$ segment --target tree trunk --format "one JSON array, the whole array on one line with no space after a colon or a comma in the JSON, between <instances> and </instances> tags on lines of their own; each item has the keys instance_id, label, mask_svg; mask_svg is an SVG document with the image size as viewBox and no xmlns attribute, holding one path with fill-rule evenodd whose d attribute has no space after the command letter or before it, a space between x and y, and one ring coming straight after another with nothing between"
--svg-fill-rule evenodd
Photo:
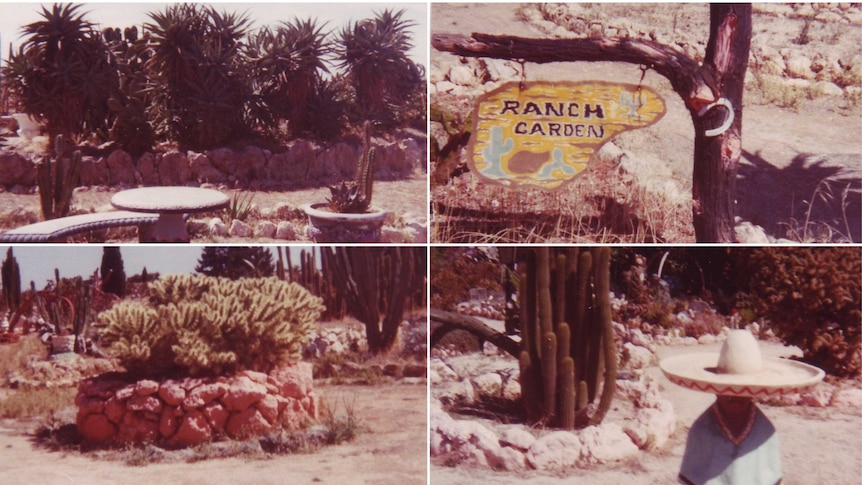
<instances>
[{"instance_id":1,"label":"tree trunk","mask_svg":"<svg viewBox=\"0 0 862 485\"><path fill-rule=\"evenodd\" d=\"M751 37L751 5L717 4L710 7L711 28L705 61L702 65L673 48L651 41L610 37L595 39L530 39L512 36L475 33L469 38L458 35L437 34L432 37L432 46L439 50L470 57L488 57L539 63L585 61L612 61L632 63L648 67L668 79L686 104L695 127L695 140L692 213L697 242L732 242L735 211L733 199L737 166L741 152L742 95ZM722 98L726 99L733 108L734 121L725 132L707 137L709 131L721 126L727 114L725 108L717 107L708 110L700 117L699 111Z\"/></svg>"},{"instance_id":2,"label":"tree trunk","mask_svg":"<svg viewBox=\"0 0 862 485\"><path fill-rule=\"evenodd\" d=\"M697 242L734 242L735 194L737 170L741 153L742 109L745 73L747 68L751 36L751 5L713 4L710 8L710 38L703 67L712 71L717 82L717 90L733 107L734 119L728 130L722 134L712 137L706 136L706 131L719 125L726 113L714 113L725 109L713 109L702 117L693 116L695 127L695 143L693 181L693 221Z\"/></svg>"}]
</instances>

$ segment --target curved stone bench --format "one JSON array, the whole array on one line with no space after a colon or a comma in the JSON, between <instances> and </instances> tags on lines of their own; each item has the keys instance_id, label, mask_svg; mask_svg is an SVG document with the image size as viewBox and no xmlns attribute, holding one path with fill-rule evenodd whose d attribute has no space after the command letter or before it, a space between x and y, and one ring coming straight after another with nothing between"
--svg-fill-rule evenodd
<instances>
[{"instance_id":1,"label":"curved stone bench","mask_svg":"<svg viewBox=\"0 0 862 485\"><path fill-rule=\"evenodd\" d=\"M146 226L153 226L159 218L159 214L127 211L110 211L64 217L32 224L8 230L0 235L0 242L13 243L37 243L62 241L66 237L87 231L126 226L139 226L139 240L146 230Z\"/></svg>"}]
</instances>

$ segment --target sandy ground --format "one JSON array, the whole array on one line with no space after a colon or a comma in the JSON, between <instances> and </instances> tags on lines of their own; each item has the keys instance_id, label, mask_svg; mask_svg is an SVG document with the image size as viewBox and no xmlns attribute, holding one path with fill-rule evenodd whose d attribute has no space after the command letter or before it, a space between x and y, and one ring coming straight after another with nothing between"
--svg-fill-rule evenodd
<instances>
[{"instance_id":1,"label":"sandy ground","mask_svg":"<svg viewBox=\"0 0 862 485\"><path fill-rule=\"evenodd\" d=\"M858 485L862 472L862 409L849 413L827 408L816 408L797 406L780 407L761 405L763 411L776 427L779 435L785 485ZM678 430L661 450L639 454L633 458L622 462L572 471L562 476L533 471L519 474L499 472L463 466L451 468L432 465L430 483L434 485L470 485L477 483L551 485L577 482L581 485L634 485L675 483L684 450L686 436L691 424L713 401L713 396L676 386L666 379L656 365L647 370L647 374L659 381L662 396L672 402L678 418ZM720 344L692 347L658 347L657 358L693 351L719 352ZM787 356L800 353L798 349L762 343L764 356ZM607 417L611 420L613 410Z\"/></svg>"},{"instance_id":2,"label":"sandy ground","mask_svg":"<svg viewBox=\"0 0 862 485\"><path fill-rule=\"evenodd\" d=\"M739 167L736 199L738 215L744 220L763 227L769 236L786 238L789 227L801 226L807 217L811 223L822 221L843 234L850 233L857 243L861 237L859 188L862 183L862 140L860 136L859 107L849 110L840 108L841 98L805 99L797 109L765 105L757 100L758 95L749 89L746 93L743 127L743 153ZM653 88L663 96L667 107L665 117L653 126L620 134L612 142L650 164L657 173L669 173L682 193L690 193L692 185L694 134L691 119L681 99L672 89L669 80L648 69L642 83ZM443 33L468 35L474 32L530 37L546 37L550 36L519 16L520 4L489 4L433 4L431 10L432 34ZM641 82L642 71L634 64L606 62L572 62L568 63L525 64L526 80L562 81L602 80L636 84ZM851 192L845 201L848 217L842 215L838 204L827 206L819 198L814 210L809 213L805 211L807 202L823 194L818 191L818 182L839 172L838 193L849 183ZM754 36L777 30L788 34L799 30L796 23L767 16L755 16ZM704 24L708 19L708 10L705 5L687 5L684 9ZM438 67L438 62L452 55L431 49L431 71ZM648 15L667 15L667 11L653 12ZM689 26L695 33L702 24ZM646 15L642 9L630 15ZM703 31L703 40L707 39L709 31ZM824 196L841 198L839 193ZM432 91L431 103L437 98Z\"/></svg>"},{"instance_id":3,"label":"sandy ground","mask_svg":"<svg viewBox=\"0 0 862 485\"><path fill-rule=\"evenodd\" d=\"M355 441L337 446L327 447L313 454L278 456L268 460L220 459L191 463L171 463L132 467L119 462L98 460L75 453L54 453L34 448L28 437L7 422L0 424L0 482L5 485L23 485L27 484L56 485L76 484L99 485L103 484L146 485L157 483L176 485L223 484L237 485L298 484L349 484L400 485L425 484L427 475L427 391L425 385L394 384L382 386L325 386L315 389L329 402L343 409L343 403L354 406L355 414L366 428Z\"/></svg>"}]
</instances>

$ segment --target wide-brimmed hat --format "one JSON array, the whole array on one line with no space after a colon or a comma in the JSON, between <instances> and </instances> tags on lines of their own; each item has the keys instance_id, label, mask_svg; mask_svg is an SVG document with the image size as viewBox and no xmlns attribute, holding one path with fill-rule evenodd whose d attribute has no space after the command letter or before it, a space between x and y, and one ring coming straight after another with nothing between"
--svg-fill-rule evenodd
<instances>
[{"instance_id":1,"label":"wide-brimmed hat","mask_svg":"<svg viewBox=\"0 0 862 485\"><path fill-rule=\"evenodd\" d=\"M785 359L763 359L757 341L748 330L732 330L728 335L719 353L692 353L675 356L664 359L660 362L660 368L672 383L691 389L721 395L745 397L771 397L785 394L802 393L812 388L824 378L825 373L817 367L799 362Z\"/></svg>"}]
</instances>

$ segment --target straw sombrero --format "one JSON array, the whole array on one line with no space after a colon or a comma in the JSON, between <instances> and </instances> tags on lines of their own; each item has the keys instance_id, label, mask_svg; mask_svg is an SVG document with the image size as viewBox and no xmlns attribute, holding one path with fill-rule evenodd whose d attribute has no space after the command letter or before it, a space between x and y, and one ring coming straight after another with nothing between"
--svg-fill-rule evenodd
<instances>
[{"instance_id":1,"label":"straw sombrero","mask_svg":"<svg viewBox=\"0 0 862 485\"><path fill-rule=\"evenodd\" d=\"M824 372L819 368L796 361L781 359L762 359L760 349L754 336L748 330L734 330L729 333L720 353L697 353L680 355L663 359L659 366L671 382L690 389L721 395L745 397L771 397L785 394L802 393L812 388L824 378Z\"/></svg>"}]
</instances>

